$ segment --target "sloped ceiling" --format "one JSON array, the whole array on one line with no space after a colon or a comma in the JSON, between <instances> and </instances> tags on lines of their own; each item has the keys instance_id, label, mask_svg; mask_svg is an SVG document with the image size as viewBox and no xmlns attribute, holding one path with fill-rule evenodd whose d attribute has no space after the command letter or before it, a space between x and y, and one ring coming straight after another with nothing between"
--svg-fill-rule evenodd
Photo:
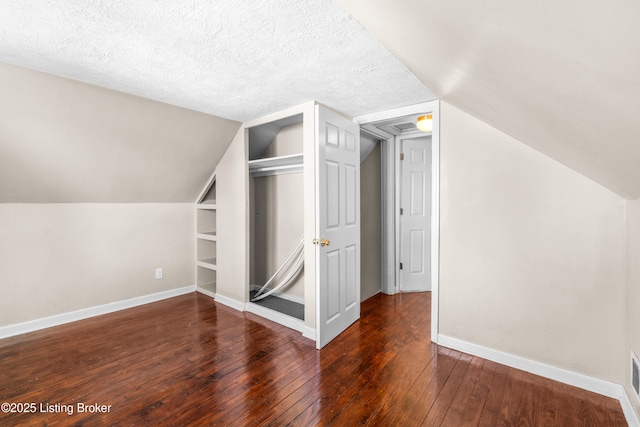
<instances>
[{"instance_id":1,"label":"sloped ceiling","mask_svg":"<svg viewBox=\"0 0 640 427\"><path fill-rule=\"evenodd\" d=\"M508 1L362 0L337 0L350 13L439 97L581 173L624 197L634 199L640 196L640 2L633 0Z\"/></svg>"},{"instance_id":2,"label":"sloped ceiling","mask_svg":"<svg viewBox=\"0 0 640 427\"><path fill-rule=\"evenodd\" d=\"M315 99L340 112L354 116L435 99L434 95L366 30L331 0L298 1L294 0L220 2L205 0L140 0L121 2L105 0L3 0L0 4L0 202L193 202L242 122Z\"/></svg>"},{"instance_id":3,"label":"sloped ceiling","mask_svg":"<svg viewBox=\"0 0 640 427\"><path fill-rule=\"evenodd\" d=\"M123 202L194 202L239 127L240 123L47 74L0 63L0 203Z\"/></svg>"}]
</instances>

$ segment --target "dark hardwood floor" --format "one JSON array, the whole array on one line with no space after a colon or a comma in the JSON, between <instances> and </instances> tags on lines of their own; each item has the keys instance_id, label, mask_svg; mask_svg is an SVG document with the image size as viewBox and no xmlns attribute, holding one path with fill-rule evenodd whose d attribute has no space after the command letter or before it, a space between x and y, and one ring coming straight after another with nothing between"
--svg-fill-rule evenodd
<instances>
[{"instance_id":1,"label":"dark hardwood floor","mask_svg":"<svg viewBox=\"0 0 640 427\"><path fill-rule=\"evenodd\" d=\"M16 403L12 409L26 409L17 404L36 403L36 413L0 413L0 426L27 425L202 425L277 426L293 425L380 426L626 426L618 401L429 343L430 293L390 296L378 295L362 303L362 319L319 352L312 343L296 332L248 313L237 312L196 293L0 341L0 402ZM106 413L78 411L78 403L105 405ZM73 414L54 411L73 409Z\"/></svg>"}]
</instances>

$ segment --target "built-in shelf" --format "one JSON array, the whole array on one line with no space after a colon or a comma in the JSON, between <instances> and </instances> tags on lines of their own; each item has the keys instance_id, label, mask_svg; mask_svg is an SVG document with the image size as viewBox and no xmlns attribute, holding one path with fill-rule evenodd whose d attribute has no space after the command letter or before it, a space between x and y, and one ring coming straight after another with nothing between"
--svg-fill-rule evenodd
<instances>
[{"instance_id":1,"label":"built-in shelf","mask_svg":"<svg viewBox=\"0 0 640 427\"><path fill-rule=\"evenodd\" d=\"M216 268L216 258L214 257L215 258L210 258L199 260L197 262L197 266L201 267L215 270Z\"/></svg>"},{"instance_id":2,"label":"built-in shelf","mask_svg":"<svg viewBox=\"0 0 640 427\"><path fill-rule=\"evenodd\" d=\"M249 154L249 160L253 160L265 157L264 155L268 148L283 128L303 123L303 112L292 116L285 117L277 120L268 122L255 126L249 128L249 144L248 148Z\"/></svg>"},{"instance_id":3,"label":"built-in shelf","mask_svg":"<svg viewBox=\"0 0 640 427\"><path fill-rule=\"evenodd\" d=\"M213 291L215 291L215 287L216 283L217 282L213 281L208 283L199 284L198 287L201 288Z\"/></svg>"},{"instance_id":4,"label":"built-in shelf","mask_svg":"<svg viewBox=\"0 0 640 427\"><path fill-rule=\"evenodd\" d=\"M250 174L256 177L288 173L298 173L303 172L303 154L295 154L291 155L253 160L248 161Z\"/></svg>"},{"instance_id":5,"label":"built-in shelf","mask_svg":"<svg viewBox=\"0 0 640 427\"><path fill-rule=\"evenodd\" d=\"M216 292L217 272L217 231L216 178L214 173L195 206L196 222L196 228L195 232L196 240L196 287L198 291L209 296L214 297Z\"/></svg>"},{"instance_id":6,"label":"built-in shelf","mask_svg":"<svg viewBox=\"0 0 640 427\"><path fill-rule=\"evenodd\" d=\"M197 291L211 297L215 297L216 288L217 272L208 268L197 266Z\"/></svg>"},{"instance_id":7,"label":"built-in shelf","mask_svg":"<svg viewBox=\"0 0 640 427\"><path fill-rule=\"evenodd\" d=\"M203 204L198 204L196 205L196 209L203 210L215 210L217 209L217 205L214 203L201 203Z\"/></svg>"},{"instance_id":8,"label":"built-in shelf","mask_svg":"<svg viewBox=\"0 0 640 427\"><path fill-rule=\"evenodd\" d=\"M199 235L201 234L206 235L215 235L217 230L216 225L216 219L217 213L215 209L196 209L196 234Z\"/></svg>"},{"instance_id":9,"label":"built-in shelf","mask_svg":"<svg viewBox=\"0 0 640 427\"><path fill-rule=\"evenodd\" d=\"M217 235L215 231L212 231L208 232L200 232L195 235L199 239L214 241L218 240L217 239Z\"/></svg>"},{"instance_id":10,"label":"built-in shelf","mask_svg":"<svg viewBox=\"0 0 640 427\"><path fill-rule=\"evenodd\" d=\"M215 240L205 239L197 238L197 261L200 262L206 263L208 268L215 268L216 262L215 260L217 256L216 247L217 244Z\"/></svg>"},{"instance_id":11,"label":"built-in shelf","mask_svg":"<svg viewBox=\"0 0 640 427\"><path fill-rule=\"evenodd\" d=\"M216 178L214 173L210 179L205 189L199 198L197 204L205 204L209 205L211 204L215 204L216 200Z\"/></svg>"}]
</instances>

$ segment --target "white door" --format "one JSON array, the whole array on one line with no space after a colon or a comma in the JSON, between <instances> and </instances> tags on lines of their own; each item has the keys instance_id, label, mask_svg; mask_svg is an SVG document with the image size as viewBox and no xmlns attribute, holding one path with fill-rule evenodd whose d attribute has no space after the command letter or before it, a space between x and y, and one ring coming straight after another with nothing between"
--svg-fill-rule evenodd
<instances>
[{"instance_id":1,"label":"white door","mask_svg":"<svg viewBox=\"0 0 640 427\"><path fill-rule=\"evenodd\" d=\"M317 238L320 240L316 246L317 266L317 291L316 324L317 332L316 347L320 349L356 321L360 316L360 184L359 127L351 121L321 106L316 106L316 180Z\"/></svg>"},{"instance_id":2,"label":"white door","mask_svg":"<svg viewBox=\"0 0 640 427\"><path fill-rule=\"evenodd\" d=\"M431 244L430 227L431 199L431 137L422 137L421 138L401 140L401 188L400 243L400 290L404 292L427 291L431 289L430 276L430 248Z\"/></svg>"}]
</instances>

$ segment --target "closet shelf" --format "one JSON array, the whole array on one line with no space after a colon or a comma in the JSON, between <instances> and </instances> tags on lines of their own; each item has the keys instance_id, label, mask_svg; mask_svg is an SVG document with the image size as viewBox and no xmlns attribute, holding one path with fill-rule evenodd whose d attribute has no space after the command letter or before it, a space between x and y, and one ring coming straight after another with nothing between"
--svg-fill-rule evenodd
<instances>
[{"instance_id":1,"label":"closet shelf","mask_svg":"<svg viewBox=\"0 0 640 427\"><path fill-rule=\"evenodd\" d=\"M199 232L196 237L199 239L214 241L218 240L217 239L217 235L215 231L211 231L209 232Z\"/></svg>"},{"instance_id":2,"label":"closet shelf","mask_svg":"<svg viewBox=\"0 0 640 427\"><path fill-rule=\"evenodd\" d=\"M210 258L197 261L197 265L201 267L206 268L213 270L216 270L216 258L214 257L215 258Z\"/></svg>"},{"instance_id":3,"label":"closet shelf","mask_svg":"<svg viewBox=\"0 0 640 427\"><path fill-rule=\"evenodd\" d=\"M217 207L215 203L208 203L204 204L196 204L196 209L202 209L211 210L215 210Z\"/></svg>"},{"instance_id":4,"label":"closet shelf","mask_svg":"<svg viewBox=\"0 0 640 427\"><path fill-rule=\"evenodd\" d=\"M250 174L257 177L264 176L268 176L287 173L298 173L303 171L303 154L296 154L285 156L268 158L253 160L248 161Z\"/></svg>"},{"instance_id":5,"label":"closet shelf","mask_svg":"<svg viewBox=\"0 0 640 427\"><path fill-rule=\"evenodd\" d=\"M215 298L216 284L215 280L214 282L205 283L197 286L197 291L206 295L210 296L211 298Z\"/></svg>"}]
</instances>

